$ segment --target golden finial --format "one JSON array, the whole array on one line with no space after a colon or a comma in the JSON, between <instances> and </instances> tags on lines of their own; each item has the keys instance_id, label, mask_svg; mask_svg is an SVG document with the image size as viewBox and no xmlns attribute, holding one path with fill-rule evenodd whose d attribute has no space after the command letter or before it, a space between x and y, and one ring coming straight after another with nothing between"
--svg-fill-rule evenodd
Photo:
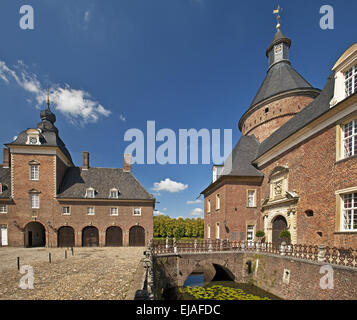
<instances>
[{"instance_id":1,"label":"golden finial","mask_svg":"<svg viewBox=\"0 0 357 320\"><path fill-rule=\"evenodd\" d=\"M283 9L279 6L281 5L278 5L277 9L273 11L273 14L277 14L277 24L276 29L279 30L281 25L280 24L280 13Z\"/></svg>"},{"instance_id":2,"label":"golden finial","mask_svg":"<svg viewBox=\"0 0 357 320\"><path fill-rule=\"evenodd\" d=\"M50 90L48 87L47 94L47 106L49 110L50 104Z\"/></svg>"}]
</instances>

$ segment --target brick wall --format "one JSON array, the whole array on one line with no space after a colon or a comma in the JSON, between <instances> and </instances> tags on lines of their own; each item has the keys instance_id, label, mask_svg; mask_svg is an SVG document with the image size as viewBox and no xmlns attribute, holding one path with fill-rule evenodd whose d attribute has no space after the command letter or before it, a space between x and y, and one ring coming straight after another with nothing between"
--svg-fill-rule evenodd
<instances>
[{"instance_id":1,"label":"brick wall","mask_svg":"<svg viewBox=\"0 0 357 320\"><path fill-rule=\"evenodd\" d=\"M261 168L265 176L262 186L262 197L269 194L268 176L276 166L286 166L289 168L288 187L289 191L295 190L300 197L297 206L297 227L298 243L309 244L326 244L330 246L357 247L357 233L353 234L340 234L336 233L336 198L335 191L338 190L357 186L357 159L353 158L340 162L336 163L336 126L331 126L277 159ZM314 214L311 218L304 214L306 210L313 210ZM316 233L322 231L322 237Z\"/></svg>"},{"instance_id":2,"label":"brick wall","mask_svg":"<svg viewBox=\"0 0 357 320\"><path fill-rule=\"evenodd\" d=\"M220 222L220 239L241 240L241 234L243 234L245 241L247 237L247 225L254 225L256 231L264 228L260 217L260 213L258 206L253 208L248 208L247 199L248 190L256 190L256 202L258 203L260 199L260 185L253 182L236 182L230 182L213 191L205 197L205 210L204 214L205 220L205 239L207 239L207 225L210 224L211 228L211 239L216 239L216 223ZM220 210L216 210L216 195L220 193L221 202L221 206ZM207 213L207 201L211 200L211 213ZM226 220L226 226L224 223Z\"/></svg>"},{"instance_id":3,"label":"brick wall","mask_svg":"<svg viewBox=\"0 0 357 320\"><path fill-rule=\"evenodd\" d=\"M129 231L131 227L138 225L145 229L145 243L153 237L153 202L101 202L97 201L85 202L58 202L55 195L67 168L59 158L54 155L44 155L12 154L12 163L14 199L8 205L8 213L0 215L0 225L7 225L8 231L8 246L24 246L24 240L25 236L24 229L29 222L37 221L45 227L46 246L57 246L57 235L56 230L63 226L69 226L75 229L75 246L82 246L82 231L84 227L91 225L99 229L99 246L105 246L105 233L108 228L115 225L121 227L123 234L123 246L129 245ZM31 209L29 190L35 189L40 192L40 209ZM35 161L39 163L39 181L30 181L30 161ZM62 215L62 206L71 206L71 216ZM87 216L88 206L95 207L95 216ZM133 208L142 208L141 216L133 216ZM111 207L118 208L118 216L110 216Z\"/></svg>"},{"instance_id":4,"label":"brick wall","mask_svg":"<svg viewBox=\"0 0 357 320\"><path fill-rule=\"evenodd\" d=\"M257 139L261 142L271 135L275 131L289 120L297 113L311 103L314 99L310 97L300 96L292 96L275 101L260 108L247 117L243 124L242 131L242 135L255 135Z\"/></svg>"}]
</instances>

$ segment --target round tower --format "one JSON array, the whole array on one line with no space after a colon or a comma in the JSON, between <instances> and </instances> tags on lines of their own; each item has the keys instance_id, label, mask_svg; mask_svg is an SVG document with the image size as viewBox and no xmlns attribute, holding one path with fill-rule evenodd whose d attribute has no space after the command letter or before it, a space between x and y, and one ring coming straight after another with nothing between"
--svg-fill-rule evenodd
<instances>
[{"instance_id":1,"label":"round tower","mask_svg":"<svg viewBox=\"0 0 357 320\"><path fill-rule=\"evenodd\" d=\"M279 26L272 42L267 49L266 54L269 64L266 77L253 101L248 109L239 121L239 128L243 135L254 135L261 142L263 141L295 115L313 101L319 95L320 90L312 87L291 65L289 58L289 51L291 44L291 40L282 33Z\"/></svg>"}]
</instances>

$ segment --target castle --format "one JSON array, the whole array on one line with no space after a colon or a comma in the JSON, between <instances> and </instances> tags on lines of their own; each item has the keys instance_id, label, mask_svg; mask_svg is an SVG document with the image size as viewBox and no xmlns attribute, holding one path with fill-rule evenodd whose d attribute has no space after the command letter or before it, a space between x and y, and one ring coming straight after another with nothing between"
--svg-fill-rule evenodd
<instances>
[{"instance_id":1,"label":"castle","mask_svg":"<svg viewBox=\"0 0 357 320\"><path fill-rule=\"evenodd\" d=\"M145 246L153 234L153 213L155 205L155 198L147 192L131 172L131 155L124 155L124 168L97 168L89 166L89 152L83 152L83 167L76 167L73 163L70 153L61 139L55 126L56 116L51 112L49 100L46 109L41 111L41 121L36 127L22 131L13 142L7 144L3 152L3 165L0 165L0 209L1 245L32 247L46 246L53 247L96 246Z\"/></svg>"},{"instance_id":2,"label":"castle","mask_svg":"<svg viewBox=\"0 0 357 320\"><path fill-rule=\"evenodd\" d=\"M285 36L278 25L276 33L266 52L269 63L267 74L265 79L248 109L241 118L238 125L242 135L229 157L224 166L213 166L213 182L202 192L204 199L205 239L225 239L243 241L256 241L256 231L264 231L264 242L281 243L280 234L282 230L289 230L291 244L307 244L357 248L357 70L357 43L348 48L337 61L322 91L312 87L292 66L288 56L292 40Z\"/></svg>"}]
</instances>

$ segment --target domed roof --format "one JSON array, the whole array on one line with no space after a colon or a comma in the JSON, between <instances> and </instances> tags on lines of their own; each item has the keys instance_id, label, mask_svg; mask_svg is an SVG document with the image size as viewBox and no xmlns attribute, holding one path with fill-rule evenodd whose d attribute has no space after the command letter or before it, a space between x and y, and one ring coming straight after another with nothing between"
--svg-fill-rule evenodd
<instances>
[{"instance_id":1,"label":"domed roof","mask_svg":"<svg viewBox=\"0 0 357 320\"><path fill-rule=\"evenodd\" d=\"M310 83L301 76L291 65L288 55L288 51L291 45L291 40L283 34L281 30L278 29L273 39L266 52L267 56L269 59L269 67L265 78L257 93L249 107L242 117L239 122L239 128L242 129L245 119L256 110L259 109L275 97L279 98L283 94L301 94L311 96L315 98L321 91L312 87ZM270 58L274 55L274 47L281 43L283 44L282 55L280 59L275 60Z\"/></svg>"}]
</instances>

